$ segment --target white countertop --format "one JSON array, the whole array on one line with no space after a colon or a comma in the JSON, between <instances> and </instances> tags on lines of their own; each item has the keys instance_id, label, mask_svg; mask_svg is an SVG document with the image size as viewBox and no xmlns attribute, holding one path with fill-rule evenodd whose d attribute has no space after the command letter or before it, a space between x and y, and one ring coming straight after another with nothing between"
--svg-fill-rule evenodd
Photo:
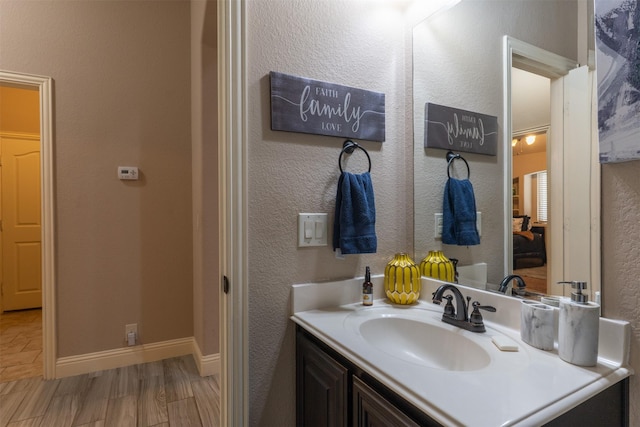
<instances>
[{"instance_id":1,"label":"white countertop","mask_svg":"<svg viewBox=\"0 0 640 427\"><path fill-rule=\"evenodd\" d=\"M353 318L385 310L411 311L411 316L429 316L437 320L441 317L442 307L425 300L442 282L424 277L421 301L409 307L390 304L382 295L382 276L372 278L374 285L374 306L366 307L359 302L362 278L338 282L298 285L294 285L292 291L292 320L321 340L428 415L444 425L503 426L544 424L632 374L628 361L630 327L628 323L601 318L598 365L586 368L563 362L556 351L542 351L521 342L519 329L520 303L518 299L460 286L463 295L468 295L486 305L498 307L497 313L483 313L487 329L486 333L472 333L450 325L442 325L457 334L468 335L491 355L491 363L482 369L467 371L452 371L422 366L374 349L350 324ZM505 335L519 346L519 352L502 352L490 341L494 335Z\"/></svg>"}]
</instances>

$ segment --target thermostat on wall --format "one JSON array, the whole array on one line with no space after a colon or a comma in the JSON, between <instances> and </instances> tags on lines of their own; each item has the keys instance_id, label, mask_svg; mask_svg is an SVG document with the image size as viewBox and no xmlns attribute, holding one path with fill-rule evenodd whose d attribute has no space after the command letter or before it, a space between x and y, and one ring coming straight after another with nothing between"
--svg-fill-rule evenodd
<instances>
[{"instance_id":1,"label":"thermostat on wall","mask_svg":"<svg viewBox=\"0 0 640 427\"><path fill-rule=\"evenodd\" d=\"M138 180L139 175L138 172L138 168L136 167L131 167L122 166L118 167L118 178L121 180Z\"/></svg>"}]
</instances>

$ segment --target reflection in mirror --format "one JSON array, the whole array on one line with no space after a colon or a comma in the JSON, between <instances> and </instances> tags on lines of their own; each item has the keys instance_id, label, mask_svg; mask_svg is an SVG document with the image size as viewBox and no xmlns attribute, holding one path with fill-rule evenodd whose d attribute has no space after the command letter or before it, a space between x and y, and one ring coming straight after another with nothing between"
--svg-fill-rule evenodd
<instances>
[{"instance_id":1,"label":"reflection in mirror","mask_svg":"<svg viewBox=\"0 0 640 427\"><path fill-rule=\"evenodd\" d=\"M513 215L512 220L513 240L512 254L513 262L513 273L523 277L529 289L542 293L547 293L547 239L549 235L548 228L547 166L545 145L546 134L542 133L536 136L537 151L530 154L523 154L518 146L523 144L524 138L514 136L517 145L513 147L514 153L512 160L512 203Z\"/></svg>"},{"instance_id":2,"label":"reflection in mirror","mask_svg":"<svg viewBox=\"0 0 640 427\"><path fill-rule=\"evenodd\" d=\"M545 228L535 228L539 233L539 245L525 249L527 259L535 251L546 258L547 294L564 295L564 290L558 282L564 280L579 280L589 282L592 300L600 289L599 214L599 179L597 154L597 140L591 110L594 101L593 74L584 67L576 68L575 62L506 36L505 41L505 122L510 133L515 122L513 82L514 67L525 68L550 80L550 113L549 126L545 131L548 141L545 174L536 174L536 178L547 178L547 219ZM505 184L505 188L511 189L511 209L515 204L513 193L513 179L519 172L514 170L516 156L505 156L505 170L511 171L510 178ZM508 260L517 271L516 253L522 250L515 247L517 239L522 239L514 233L513 241L509 240L505 246L513 251L513 259ZM526 174L522 174L522 191L527 190ZM514 145L514 135L504 142ZM504 226L514 231L512 223ZM542 252L543 235L546 253ZM581 279L564 279L567 277L581 277ZM515 137L515 145L520 144Z\"/></svg>"},{"instance_id":3,"label":"reflection in mirror","mask_svg":"<svg viewBox=\"0 0 640 427\"><path fill-rule=\"evenodd\" d=\"M550 230L549 226L547 187L547 144L550 121L550 78L511 67L511 97L512 127L513 131L511 144L512 174L512 207L513 217L507 220L512 221L513 237L512 255L513 265L513 273L522 277L530 291L548 294L548 281L547 267L553 260L547 258Z\"/></svg>"},{"instance_id":4,"label":"reflection in mirror","mask_svg":"<svg viewBox=\"0 0 640 427\"><path fill-rule=\"evenodd\" d=\"M514 130L527 130L554 123L549 122L517 127L511 123L511 88L506 88L512 77L505 64L540 74L532 60L511 46L507 62L503 45L505 35L524 41L523 45L538 47L566 58L578 58L578 2L561 0L538 2L509 2L488 0L462 2L443 13L416 25L413 32L414 189L414 237L415 259L420 260L431 250L442 250L447 257L458 259L461 267L486 263L487 287L494 288L513 269L512 236L513 197L512 154L511 142ZM481 245L471 247L444 245L437 236L436 214L442 212L443 191L446 180L445 151L424 147L424 110L427 102L468 110L498 117L500 132L498 156L465 153L465 159L469 162L477 209L482 212ZM559 233L554 229L549 232L555 239L547 247L547 263L551 257L558 270L548 273L548 279L582 280L577 271L564 268L566 259L576 266L574 259L585 255L570 255L567 246L560 245L557 251L550 250L557 241L562 242L573 233L594 237L588 230L578 230L573 225L563 231L561 218ZM562 207L576 180L568 178L549 167L549 206ZM584 146L579 148L586 156L587 167L582 163L580 177L585 180L585 171L590 169L590 134L585 138L576 134L568 139L580 139ZM553 134L560 139L559 148L564 150L565 130ZM549 287L548 293L562 294L562 290ZM537 25L522 25L523 16ZM592 200L583 190L579 189L580 197ZM558 78L558 74L542 74L549 79ZM582 259L582 267L588 266L590 260ZM584 155L578 155L578 162L585 162ZM547 155L550 159L557 153L552 151ZM594 179L587 175L586 180L591 184ZM549 224L555 218L550 211Z\"/></svg>"}]
</instances>

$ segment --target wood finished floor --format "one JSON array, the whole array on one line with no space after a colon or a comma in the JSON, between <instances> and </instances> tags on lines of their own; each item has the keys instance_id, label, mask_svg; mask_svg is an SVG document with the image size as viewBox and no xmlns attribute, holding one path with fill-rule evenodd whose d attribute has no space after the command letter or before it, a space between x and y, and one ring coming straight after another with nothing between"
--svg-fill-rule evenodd
<instances>
[{"instance_id":1,"label":"wood finished floor","mask_svg":"<svg viewBox=\"0 0 640 427\"><path fill-rule=\"evenodd\" d=\"M213 427L220 425L219 376L200 377L191 355L77 376L47 381L37 377L0 383L0 427L116 427L155 426L170 427L193 426Z\"/></svg>"},{"instance_id":2,"label":"wood finished floor","mask_svg":"<svg viewBox=\"0 0 640 427\"><path fill-rule=\"evenodd\" d=\"M547 266L545 265L540 267L523 268L514 270L514 274L520 275L524 280L528 289L531 290L542 293L547 293Z\"/></svg>"},{"instance_id":3,"label":"wood finished floor","mask_svg":"<svg viewBox=\"0 0 640 427\"><path fill-rule=\"evenodd\" d=\"M11 312L0 313L0 382L12 381L18 379L42 376L43 369L42 348L43 343L42 336L42 309L31 309Z\"/></svg>"}]
</instances>

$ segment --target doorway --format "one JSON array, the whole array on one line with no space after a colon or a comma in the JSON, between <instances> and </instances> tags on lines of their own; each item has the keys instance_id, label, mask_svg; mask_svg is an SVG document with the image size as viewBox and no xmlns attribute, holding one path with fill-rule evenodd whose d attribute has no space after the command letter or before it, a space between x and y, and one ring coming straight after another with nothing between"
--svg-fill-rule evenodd
<instances>
[{"instance_id":1,"label":"doorway","mask_svg":"<svg viewBox=\"0 0 640 427\"><path fill-rule=\"evenodd\" d=\"M544 76L514 67L511 68L511 78L512 139L511 143L513 224L513 272L521 276L530 290L546 294L548 290L547 247L549 246L550 228L548 211L549 207L547 193L547 172L549 168L547 154L547 145L549 141L551 114L551 80Z\"/></svg>"},{"instance_id":2,"label":"doorway","mask_svg":"<svg viewBox=\"0 0 640 427\"><path fill-rule=\"evenodd\" d=\"M55 378L56 339L55 310L54 237L52 129L52 112L51 105L52 83L51 78L18 73L0 71L0 87L15 91L25 91L34 95L37 103L36 109L38 116L35 120L39 128L39 137L28 133L3 133L2 147L3 179L7 176L6 172L13 167L21 182L32 181L27 187L39 187L36 195L19 198L21 216L19 220L21 232L27 229L24 225L38 223L39 228L30 227L27 236L10 237L19 242L20 249L11 261L11 268L3 268L3 276L17 272L21 278L21 284L17 287L18 301L3 300L2 303L16 315L10 321L4 316L3 322L8 329L21 332L22 338L34 338L24 346L27 351L37 351L41 353L32 362L40 366L42 376L46 379ZM20 103L1 106L15 115L20 108ZM27 310L39 305L42 312L37 313ZM40 341L42 350L34 350L38 343L31 341ZM39 331L33 331L34 324L41 326ZM39 279L41 290L34 290ZM4 95L3 102L13 98ZM26 321L31 322L31 326L24 326ZM7 259L6 254L2 254L3 261ZM7 240L8 235L4 235L2 239ZM11 221L4 223L9 226ZM6 249L8 245L1 245Z\"/></svg>"},{"instance_id":3,"label":"doorway","mask_svg":"<svg viewBox=\"0 0 640 427\"><path fill-rule=\"evenodd\" d=\"M548 127L539 131L533 130L514 132L512 139L512 192L513 214L512 218L513 236L513 273L522 277L530 291L546 294L548 290L548 266L547 249L550 239L550 224L547 181L548 177L547 145L549 132ZM518 99L514 95L514 103Z\"/></svg>"},{"instance_id":4,"label":"doorway","mask_svg":"<svg viewBox=\"0 0 640 427\"><path fill-rule=\"evenodd\" d=\"M16 87L0 84L0 282L2 289L0 296L0 340L4 344L0 348L0 381L9 381L42 375L42 338L41 237L40 138L39 93L37 89Z\"/></svg>"}]
</instances>

